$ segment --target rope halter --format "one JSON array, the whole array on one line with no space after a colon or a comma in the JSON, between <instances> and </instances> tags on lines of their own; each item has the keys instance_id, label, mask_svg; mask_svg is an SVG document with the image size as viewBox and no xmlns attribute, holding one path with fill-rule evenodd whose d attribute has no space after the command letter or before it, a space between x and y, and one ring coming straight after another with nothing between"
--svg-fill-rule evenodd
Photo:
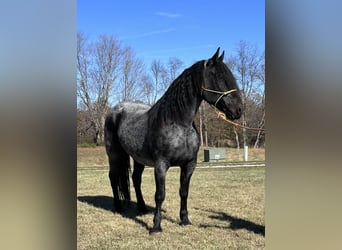
<instances>
[{"instance_id":1,"label":"rope halter","mask_svg":"<svg viewBox=\"0 0 342 250\"><path fill-rule=\"evenodd\" d=\"M221 94L220 95L216 101L214 105L216 109L216 106L220 99L227 95L231 94L233 92L237 91L237 89L233 89L226 91L218 91L205 88L202 85L202 92L203 94L203 90L209 92L217 94Z\"/></svg>"}]
</instances>

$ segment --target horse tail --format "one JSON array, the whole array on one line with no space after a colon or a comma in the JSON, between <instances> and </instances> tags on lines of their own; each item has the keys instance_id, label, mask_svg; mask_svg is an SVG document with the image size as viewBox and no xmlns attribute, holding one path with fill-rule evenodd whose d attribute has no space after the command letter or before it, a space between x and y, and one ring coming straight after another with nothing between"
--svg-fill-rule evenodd
<instances>
[{"instance_id":1,"label":"horse tail","mask_svg":"<svg viewBox=\"0 0 342 250\"><path fill-rule=\"evenodd\" d=\"M109 176L111 184L113 191L114 199L119 198L120 200L131 201L130 192L130 181L129 177L130 169L130 165L129 156L124 150L121 146L118 137L118 128L120 123L121 117L120 111L119 113L111 112L113 113L108 114L105 121L104 129L104 133L106 152L108 156L109 160L110 167Z\"/></svg>"}]
</instances>

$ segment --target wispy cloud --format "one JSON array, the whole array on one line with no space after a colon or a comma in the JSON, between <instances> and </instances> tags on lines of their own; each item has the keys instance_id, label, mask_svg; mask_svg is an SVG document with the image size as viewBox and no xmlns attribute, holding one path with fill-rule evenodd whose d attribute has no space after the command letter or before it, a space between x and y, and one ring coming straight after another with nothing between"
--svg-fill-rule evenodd
<instances>
[{"instance_id":1,"label":"wispy cloud","mask_svg":"<svg viewBox=\"0 0 342 250\"><path fill-rule=\"evenodd\" d=\"M167 29L155 30L147 32L134 35L127 37L120 38L123 40L131 39L135 39L147 37L161 34L172 32L176 30L175 28L169 28Z\"/></svg>"},{"instance_id":2,"label":"wispy cloud","mask_svg":"<svg viewBox=\"0 0 342 250\"><path fill-rule=\"evenodd\" d=\"M177 13L163 12L156 12L158 13L154 13L157 15L170 18L176 18L181 17L181 14Z\"/></svg>"}]
</instances>

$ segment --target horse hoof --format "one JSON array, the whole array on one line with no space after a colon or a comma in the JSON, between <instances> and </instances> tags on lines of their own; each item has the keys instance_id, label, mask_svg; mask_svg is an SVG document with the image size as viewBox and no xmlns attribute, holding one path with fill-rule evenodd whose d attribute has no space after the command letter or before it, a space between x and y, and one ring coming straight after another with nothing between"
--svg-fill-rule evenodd
<instances>
[{"instance_id":1,"label":"horse hoof","mask_svg":"<svg viewBox=\"0 0 342 250\"><path fill-rule=\"evenodd\" d=\"M183 220L185 221L181 221L180 224L182 226L192 225L192 223L188 220Z\"/></svg>"},{"instance_id":2,"label":"horse hoof","mask_svg":"<svg viewBox=\"0 0 342 250\"><path fill-rule=\"evenodd\" d=\"M153 236L158 236L162 234L162 230L160 229L151 229L149 232L150 235Z\"/></svg>"}]
</instances>

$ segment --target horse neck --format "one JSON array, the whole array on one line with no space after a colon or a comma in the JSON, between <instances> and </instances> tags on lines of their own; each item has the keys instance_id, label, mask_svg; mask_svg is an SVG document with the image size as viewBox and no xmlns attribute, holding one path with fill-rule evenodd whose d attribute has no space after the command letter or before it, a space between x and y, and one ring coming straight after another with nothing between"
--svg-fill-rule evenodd
<instances>
[{"instance_id":1,"label":"horse neck","mask_svg":"<svg viewBox=\"0 0 342 250\"><path fill-rule=\"evenodd\" d=\"M199 107L203 99L201 95L201 90L202 78L197 76L201 75L199 72L194 72L194 70L191 70L194 66L189 69L185 70L170 86L166 92L159 100L150 110L151 118L149 118L153 120L159 124L167 124L176 123L184 125L190 125L192 124Z\"/></svg>"}]
</instances>

